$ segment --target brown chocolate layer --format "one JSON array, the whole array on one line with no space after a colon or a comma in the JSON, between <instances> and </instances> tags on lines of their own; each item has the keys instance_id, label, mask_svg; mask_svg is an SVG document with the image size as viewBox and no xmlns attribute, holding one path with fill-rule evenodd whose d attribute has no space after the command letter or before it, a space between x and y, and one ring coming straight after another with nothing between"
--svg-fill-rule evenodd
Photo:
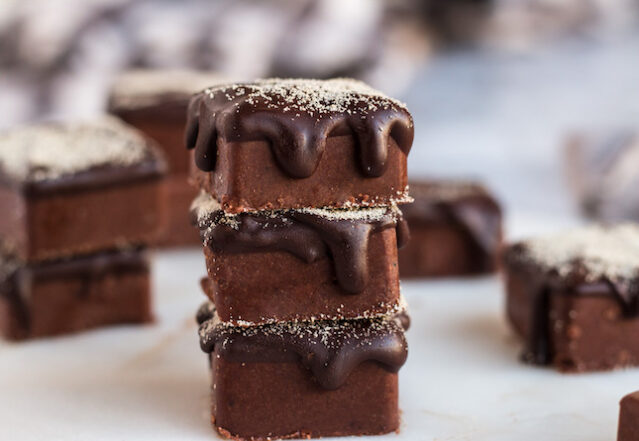
<instances>
[{"instance_id":1,"label":"brown chocolate layer","mask_svg":"<svg viewBox=\"0 0 639 441\"><path fill-rule=\"evenodd\" d=\"M187 147L195 149L195 162L201 170L209 172L215 169L218 138L239 142L243 141L268 140L279 165L290 176L296 178L306 178L313 174L323 154L327 138L334 132L349 130L355 134L358 140L358 148L361 171L365 176L378 177L384 173L388 154L388 138L392 137L406 155L410 151L413 137L413 124L411 116L401 104L382 95L378 95L361 83L345 80L316 81L312 80L281 80L275 79L208 89L194 96L189 106L188 124L186 133Z\"/></svg>"},{"instance_id":2,"label":"brown chocolate layer","mask_svg":"<svg viewBox=\"0 0 639 441\"><path fill-rule=\"evenodd\" d=\"M188 213L191 202L197 193L188 183L189 159L189 153L185 151L183 141L187 107L191 94L183 93L170 93L146 98L143 105L130 101L136 97L123 97L116 103L111 104L110 111L158 143L167 158L169 169L169 176L167 180L167 224L164 232L159 242L159 246L172 247L197 245L201 243L197 230L192 227Z\"/></svg>"},{"instance_id":3,"label":"brown chocolate layer","mask_svg":"<svg viewBox=\"0 0 639 441\"><path fill-rule=\"evenodd\" d=\"M353 136L331 136L327 141L326 149L315 173L307 178L294 181L279 169L266 141L236 142L219 142L218 163L214 172L203 172L192 165L191 178L193 185L211 194L220 201L224 210L231 213L268 209L292 209L308 207L349 207L365 205L388 205L407 201L406 157L391 139L389 148L388 169L382 177L372 178L363 177L356 172L357 165L353 156L356 149Z\"/></svg>"},{"instance_id":4,"label":"brown chocolate layer","mask_svg":"<svg viewBox=\"0 0 639 441\"><path fill-rule=\"evenodd\" d=\"M405 247L399 251L399 259L400 277L404 279L415 278L467 276L473 276L493 272L496 268L496 255L487 257L483 251L478 250L474 242L470 241L467 236L456 227L442 225L433 225L428 227L424 226L413 226L410 230L411 239Z\"/></svg>"},{"instance_id":5,"label":"brown chocolate layer","mask_svg":"<svg viewBox=\"0 0 639 441\"><path fill-rule=\"evenodd\" d=\"M269 208L290 208L326 206L343 206L355 202L386 203L403 198L406 184L406 158L413 140L413 125L411 116L401 104L374 91L361 83L344 80L319 81L311 80L263 80L259 82L208 89L194 96L190 103L186 137L187 147L194 150L193 159L197 168L192 170L194 182L220 200L225 211L236 212Z\"/></svg>"},{"instance_id":6,"label":"brown chocolate layer","mask_svg":"<svg viewBox=\"0 0 639 441\"><path fill-rule=\"evenodd\" d=\"M23 260L35 261L96 252L105 249L120 247L125 244L140 245L154 242L162 231L165 221L165 189L162 177L153 164L148 170L145 165L124 169L114 168L88 171L56 181L52 180L29 184L28 190L24 191L14 187L0 186L0 205L10 216L0 217L0 234L4 247Z\"/></svg>"},{"instance_id":7,"label":"brown chocolate layer","mask_svg":"<svg viewBox=\"0 0 639 441\"><path fill-rule=\"evenodd\" d=\"M0 328L6 339L18 340L58 335L118 323L142 323L151 321L149 263L145 252L131 250L106 252L88 256L42 263L26 264L5 257L0 264Z\"/></svg>"},{"instance_id":8,"label":"brown chocolate layer","mask_svg":"<svg viewBox=\"0 0 639 441\"><path fill-rule=\"evenodd\" d=\"M308 370L297 363L271 362L243 363L212 355L211 364L213 386L211 390L212 400L212 423L223 437L239 440L262 440L284 438L313 438L338 436L377 435L399 430L400 414L398 407L398 374L390 372L377 362L365 361L354 369L339 389L327 391L309 378Z\"/></svg>"},{"instance_id":9,"label":"brown chocolate layer","mask_svg":"<svg viewBox=\"0 0 639 441\"><path fill-rule=\"evenodd\" d=\"M482 186L476 183L463 181L411 181L409 184L414 203L402 206L402 212L411 229L411 239L408 244L400 253L400 270L402 277L469 275L495 271L497 258L502 238L502 215L498 202Z\"/></svg>"},{"instance_id":10,"label":"brown chocolate layer","mask_svg":"<svg viewBox=\"0 0 639 441\"><path fill-rule=\"evenodd\" d=\"M397 257L396 232L392 229L385 229L370 236L366 258L369 274L364 289L355 295L350 295L336 283L336 276L333 268L335 264L329 254L308 263L286 251L257 251L241 253L217 252L205 246L206 263L210 278L205 291L209 298L214 302L223 321L261 323L274 321L307 320L311 318L338 319L385 314L398 308L400 297Z\"/></svg>"},{"instance_id":11,"label":"brown chocolate layer","mask_svg":"<svg viewBox=\"0 0 639 441\"><path fill-rule=\"evenodd\" d=\"M166 188L167 200L166 227L161 235L158 244L163 247L201 246L202 244L198 228L192 224L192 219L189 213L190 207L193 200L197 193L195 189L188 184L186 175L174 175L166 178Z\"/></svg>"},{"instance_id":12,"label":"brown chocolate layer","mask_svg":"<svg viewBox=\"0 0 639 441\"><path fill-rule=\"evenodd\" d=\"M167 158L170 175L187 174L189 170L189 155L184 148L184 127L186 123L186 115L190 95L183 96L166 96L158 98L158 102L150 106L130 109L110 108L111 112L158 143Z\"/></svg>"},{"instance_id":13,"label":"brown chocolate layer","mask_svg":"<svg viewBox=\"0 0 639 441\"><path fill-rule=\"evenodd\" d=\"M375 361L391 373L396 373L405 362L407 355L407 348L403 327L393 317L336 321L322 320L311 322L283 322L266 325L248 326L233 326L219 321L215 316L214 310L210 309L211 315L200 309L199 320L205 319L200 326L200 343L203 351L233 362L256 363L299 363L309 370L315 380L323 388L329 390L338 389L357 366L366 361Z\"/></svg>"},{"instance_id":14,"label":"brown chocolate layer","mask_svg":"<svg viewBox=\"0 0 639 441\"><path fill-rule=\"evenodd\" d=\"M394 207L381 207L368 209L348 210L308 209L244 213L237 215L229 215L218 208L217 201L205 195L194 202L193 208L194 216L202 232L204 243L215 252L226 253L235 253L285 251L308 263L314 262L321 258L330 255L334 265L334 271L339 284L344 291L350 293L360 293L366 286L369 278L368 259L368 250L370 235L391 228L398 232L397 237L398 246L402 247L406 230L402 222L401 213Z\"/></svg>"}]
</instances>

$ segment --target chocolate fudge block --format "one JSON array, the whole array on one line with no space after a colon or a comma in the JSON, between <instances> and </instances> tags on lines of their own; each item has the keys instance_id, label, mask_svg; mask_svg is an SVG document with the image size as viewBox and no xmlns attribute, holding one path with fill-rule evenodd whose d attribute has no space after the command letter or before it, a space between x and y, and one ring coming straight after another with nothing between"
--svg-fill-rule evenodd
<instances>
[{"instance_id":1,"label":"chocolate fudge block","mask_svg":"<svg viewBox=\"0 0 639 441\"><path fill-rule=\"evenodd\" d=\"M636 338L639 328L639 227L631 224L611 227L590 227L515 244L509 247L504 254L507 297L507 315L514 329L525 341L524 360L533 364L554 365L559 371L574 372L611 369L639 365L639 343Z\"/></svg>"},{"instance_id":2,"label":"chocolate fudge block","mask_svg":"<svg viewBox=\"0 0 639 441\"><path fill-rule=\"evenodd\" d=\"M167 157L170 175L187 175L189 170L189 157L184 148L184 130L188 105L191 96L205 88L222 82L224 78L212 72L192 71L186 70L138 69L124 72L117 77L111 89L108 106L109 111L156 141Z\"/></svg>"},{"instance_id":3,"label":"chocolate fudge block","mask_svg":"<svg viewBox=\"0 0 639 441\"><path fill-rule=\"evenodd\" d=\"M284 323L246 327L238 327L219 322L211 309L211 315L199 313L201 348L210 355L212 378L212 421L220 434L229 438L240 439L310 438L315 437L381 434L399 430L398 389L397 373L407 358L407 347L403 329L399 321L393 318L365 319L346 321L320 321L312 323Z\"/></svg>"},{"instance_id":4,"label":"chocolate fudge block","mask_svg":"<svg viewBox=\"0 0 639 441\"><path fill-rule=\"evenodd\" d=\"M357 210L317 209L305 209L229 214L222 211L220 204L204 192L193 204L193 212L204 238L207 267L211 280L206 290L223 321L261 323L276 321L349 318L385 314L399 306L399 278L397 260L397 246L402 244L407 232L399 210L395 207L362 208Z\"/></svg>"},{"instance_id":5,"label":"chocolate fudge block","mask_svg":"<svg viewBox=\"0 0 639 441\"><path fill-rule=\"evenodd\" d=\"M166 166L160 152L137 132L114 119L109 118L91 123L41 125L17 129L0 135L0 206L6 215L0 217L0 236L6 250L21 260L33 261L57 258L130 245L145 244L155 240L163 227L164 217L164 191L163 178Z\"/></svg>"},{"instance_id":6,"label":"chocolate fudge block","mask_svg":"<svg viewBox=\"0 0 639 441\"><path fill-rule=\"evenodd\" d=\"M197 195L197 191L188 183L186 175L170 175L166 180L167 209L166 218L166 226L159 240L158 244L163 247L200 246L202 242L197 228L192 225L191 218L189 212L193 199Z\"/></svg>"},{"instance_id":7,"label":"chocolate fudge block","mask_svg":"<svg viewBox=\"0 0 639 441\"><path fill-rule=\"evenodd\" d=\"M581 210L586 216L603 222L639 221L639 196L636 190L639 186L639 171L635 165L639 160L639 137L636 131L628 129L601 133L582 133L571 136L566 144L565 167L568 180Z\"/></svg>"},{"instance_id":8,"label":"chocolate fudge block","mask_svg":"<svg viewBox=\"0 0 639 441\"><path fill-rule=\"evenodd\" d=\"M634 441L639 440L639 391L626 396L621 400L620 407L620 411L618 433L617 441Z\"/></svg>"},{"instance_id":9,"label":"chocolate fudge block","mask_svg":"<svg viewBox=\"0 0 639 441\"><path fill-rule=\"evenodd\" d=\"M189 224L188 209L197 192L188 182L189 162L189 155L184 146L184 130L188 105L191 95L207 87L221 82L222 78L215 73L183 70L129 70L119 76L112 87L109 100L109 111L156 141L167 157L170 177L167 183L167 225L159 244L165 246L200 245L198 232Z\"/></svg>"},{"instance_id":10,"label":"chocolate fudge block","mask_svg":"<svg viewBox=\"0 0 639 441\"><path fill-rule=\"evenodd\" d=\"M413 140L413 119L402 104L357 81L344 79L326 80L292 80L272 79L248 83L209 88L193 97L189 106L185 144L193 150L192 177L195 184L219 200L224 210L231 213L253 210L316 207L345 207L354 205L390 205L407 199L406 159Z\"/></svg>"},{"instance_id":11,"label":"chocolate fudge block","mask_svg":"<svg viewBox=\"0 0 639 441\"><path fill-rule=\"evenodd\" d=\"M477 183L462 181L447 180L433 181L410 181L410 195L415 199L414 203L401 206L402 213L410 228L410 242L399 252L400 274L402 278L474 275L492 272L496 270L497 257L502 239L502 216L500 206L484 187Z\"/></svg>"},{"instance_id":12,"label":"chocolate fudge block","mask_svg":"<svg viewBox=\"0 0 639 441\"><path fill-rule=\"evenodd\" d=\"M145 251L126 250L99 253L91 255L54 261L31 263L26 264L7 256L0 257L0 330L3 336L10 340L19 340L64 334L107 325L130 323L144 323L152 321L149 264Z\"/></svg>"}]
</instances>

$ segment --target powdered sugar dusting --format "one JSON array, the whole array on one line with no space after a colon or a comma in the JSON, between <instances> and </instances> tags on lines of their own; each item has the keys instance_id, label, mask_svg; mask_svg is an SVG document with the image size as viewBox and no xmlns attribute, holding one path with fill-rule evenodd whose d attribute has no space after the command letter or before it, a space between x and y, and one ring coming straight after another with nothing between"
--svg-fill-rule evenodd
<instances>
[{"instance_id":1,"label":"powdered sugar dusting","mask_svg":"<svg viewBox=\"0 0 639 441\"><path fill-rule=\"evenodd\" d=\"M288 210L324 218L330 220L363 220L371 222L379 221L391 211L394 215L399 216L400 212L397 206L386 207L384 206L378 206L376 207L362 207L358 209L317 208L303 208L295 210Z\"/></svg>"},{"instance_id":2,"label":"powdered sugar dusting","mask_svg":"<svg viewBox=\"0 0 639 441\"><path fill-rule=\"evenodd\" d=\"M280 322L274 322L266 324L239 326L226 322L222 322L216 314L210 319L203 322L199 329L199 335L202 343L206 346L214 339L220 340L216 343L224 346L229 343L233 336L240 335L244 337L263 336L282 336L289 335L300 339L304 338L320 343L331 350L340 346L342 339L349 338L359 340L368 338L374 335L400 326L395 319L396 312L372 317L343 320L292 321Z\"/></svg>"},{"instance_id":3,"label":"powdered sugar dusting","mask_svg":"<svg viewBox=\"0 0 639 441\"><path fill-rule=\"evenodd\" d=\"M383 94L362 82L346 78L339 78L327 80L303 79L287 79L274 78L258 80L252 83L230 85L206 89L205 93L212 98L219 93L223 93L230 102L240 97L250 105L260 104L272 109L278 109L295 115L298 111L314 115L343 113L350 114L364 114L382 109L390 109L405 108L404 104Z\"/></svg>"},{"instance_id":4,"label":"powdered sugar dusting","mask_svg":"<svg viewBox=\"0 0 639 441\"><path fill-rule=\"evenodd\" d=\"M262 210L251 213L258 214L262 217L267 217L276 218L286 214L295 213L306 214L336 221L343 220L374 222L379 221L389 214L391 214L396 217L400 217L401 213L398 207L394 204L390 206L381 206L350 208L309 208L274 210ZM228 225L236 229L239 228L241 214L235 214L227 213L223 211L220 203L211 195L203 191L193 200L190 208L195 217L200 228L207 227L218 224L223 224Z\"/></svg>"},{"instance_id":5,"label":"powdered sugar dusting","mask_svg":"<svg viewBox=\"0 0 639 441\"><path fill-rule=\"evenodd\" d=\"M107 165L130 166L142 161L149 156L150 148L145 138L137 132L112 117L106 117L95 122L60 124L48 124L19 128L0 135L0 168L14 180L35 182L55 179L65 175L70 175L97 167Z\"/></svg>"},{"instance_id":6,"label":"powdered sugar dusting","mask_svg":"<svg viewBox=\"0 0 639 441\"><path fill-rule=\"evenodd\" d=\"M612 280L625 280L639 276L639 226L632 224L624 224L613 227L593 226L524 242L524 247L529 257L544 267L558 271L559 275L564 276L572 272L577 264L582 265L587 271L588 280L595 280L606 277Z\"/></svg>"}]
</instances>

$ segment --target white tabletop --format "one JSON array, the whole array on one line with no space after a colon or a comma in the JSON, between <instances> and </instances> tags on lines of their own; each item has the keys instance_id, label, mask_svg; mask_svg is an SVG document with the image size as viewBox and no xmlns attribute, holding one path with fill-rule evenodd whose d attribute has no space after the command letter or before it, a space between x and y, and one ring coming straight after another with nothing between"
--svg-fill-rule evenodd
<instances>
[{"instance_id":1,"label":"white tabletop","mask_svg":"<svg viewBox=\"0 0 639 441\"><path fill-rule=\"evenodd\" d=\"M72 440L112 441L117 440L209 440L216 436L209 423L209 382L206 358L199 348L194 313L203 298L197 283L204 270L201 251L160 253L155 260L155 284L157 288L157 324L150 326L115 327L67 337L16 344L0 343L0 439L13 441ZM626 393L639 387L639 370L599 374L565 375L521 364L517 359L520 347L503 320L501 284L493 277L472 280L403 283L403 291L409 303L413 324L408 334L409 360L400 372L400 404L403 412L402 433L374 439L410 440L537 441L598 441L614 439L619 399Z\"/></svg>"}]
</instances>

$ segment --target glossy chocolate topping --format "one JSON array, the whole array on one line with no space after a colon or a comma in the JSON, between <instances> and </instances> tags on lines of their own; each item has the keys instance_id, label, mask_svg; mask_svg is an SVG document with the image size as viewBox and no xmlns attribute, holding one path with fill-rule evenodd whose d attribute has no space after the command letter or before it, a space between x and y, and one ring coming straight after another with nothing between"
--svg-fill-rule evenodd
<instances>
[{"instance_id":1,"label":"glossy chocolate topping","mask_svg":"<svg viewBox=\"0 0 639 441\"><path fill-rule=\"evenodd\" d=\"M199 319L201 323L199 332L202 351L236 362L300 362L309 369L320 386L330 390L339 388L355 368L364 361L377 361L391 372L397 372L407 359L407 343L400 322L392 317L381 319L360 319L344 321L319 321L304 323L283 322L275 324L245 327L233 326L218 322L211 307L200 308Z\"/></svg>"},{"instance_id":2,"label":"glossy chocolate topping","mask_svg":"<svg viewBox=\"0 0 639 441\"><path fill-rule=\"evenodd\" d=\"M488 193L486 189L477 183L461 181L410 181L409 185L411 196L415 199L412 204L404 205L400 208L404 217L409 224L419 225L438 224L443 223L457 226L488 256L494 256L501 243L501 210L496 200Z\"/></svg>"},{"instance_id":3,"label":"glossy chocolate topping","mask_svg":"<svg viewBox=\"0 0 639 441\"><path fill-rule=\"evenodd\" d=\"M401 150L407 155L412 144L414 133L412 117L403 105L358 81L346 79L321 80L269 79L251 83L230 85L207 89L192 98L189 107L186 134L186 144L189 149L195 148L195 160L197 167L206 172L214 171L216 163L218 142L235 142L265 140L269 141L274 156L284 172L294 178L303 178L311 176L319 165L328 136L352 133L356 139L361 171L367 177L378 177L384 174L387 164L389 137L393 138Z\"/></svg>"},{"instance_id":4,"label":"glossy chocolate topping","mask_svg":"<svg viewBox=\"0 0 639 441\"><path fill-rule=\"evenodd\" d=\"M252 251L267 251L271 250L286 251L309 263L330 255L338 282L347 293L360 293L365 287L368 280L368 246L370 235L387 228L394 228L399 232L397 236L398 246L402 246L406 237L406 227L399 211L392 207L361 208L356 210L310 209L250 212L233 215L226 214L221 210L209 211L198 209L198 200L195 201L193 210L205 244L215 251L233 253ZM210 197L204 194L199 199Z\"/></svg>"},{"instance_id":5,"label":"glossy chocolate topping","mask_svg":"<svg viewBox=\"0 0 639 441\"><path fill-rule=\"evenodd\" d=\"M614 297L620 304L626 317L639 317L639 229L632 225L622 225L615 227L593 227L578 229L560 236L551 236L514 244L507 248L503 256L506 267L526 272L531 298L531 329L524 355L524 360L537 364L547 364L552 362L549 331L550 295L565 293L578 296L604 295Z\"/></svg>"}]
</instances>

